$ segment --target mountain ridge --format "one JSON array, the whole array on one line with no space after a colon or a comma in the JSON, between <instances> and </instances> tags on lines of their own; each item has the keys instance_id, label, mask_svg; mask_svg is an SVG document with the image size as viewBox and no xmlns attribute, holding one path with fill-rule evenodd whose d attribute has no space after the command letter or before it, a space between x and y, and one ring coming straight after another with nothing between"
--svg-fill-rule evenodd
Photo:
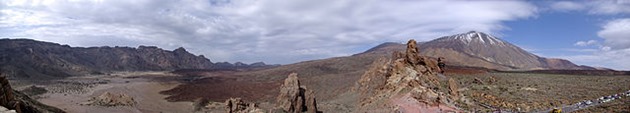
<instances>
[{"instance_id":1,"label":"mountain ridge","mask_svg":"<svg viewBox=\"0 0 630 113\"><path fill-rule=\"evenodd\" d=\"M541 57L526 51L515 45L496 37L482 32L474 31L447 36L443 36L433 40L417 44L421 55L437 58L440 57L447 59L448 64L461 66L474 67L482 67L490 69L509 70L528 70L555 69L578 70L596 70L596 68L581 65L577 65L565 59ZM359 54L392 54L387 52L396 47L399 50L404 47L404 44L387 42Z\"/></svg>"},{"instance_id":2,"label":"mountain ridge","mask_svg":"<svg viewBox=\"0 0 630 113\"><path fill-rule=\"evenodd\" d=\"M214 63L202 55L195 55L188 52L185 48L180 47L171 51L162 49L155 46L140 46L136 48L130 47L121 47L117 46L113 47L106 46L98 47L72 47L55 43L39 41L30 39L0 39L0 53L8 53L0 55L0 71L4 76L8 76L12 78L29 78L40 79L64 77L75 76L90 74L102 74L114 71L157 71L183 69L188 69L241 68L260 67L269 66L263 63L257 63L250 65L242 63L238 65L225 62L220 65Z\"/></svg>"}]
</instances>

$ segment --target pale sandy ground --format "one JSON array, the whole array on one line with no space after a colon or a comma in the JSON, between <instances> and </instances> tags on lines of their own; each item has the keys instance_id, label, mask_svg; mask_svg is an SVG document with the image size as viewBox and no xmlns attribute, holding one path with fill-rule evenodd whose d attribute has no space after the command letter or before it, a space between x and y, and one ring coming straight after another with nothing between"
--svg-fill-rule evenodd
<instances>
[{"instance_id":1,"label":"pale sandy ground","mask_svg":"<svg viewBox=\"0 0 630 113\"><path fill-rule=\"evenodd\" d=\"M173 88L180 84L175 81L163 81L159 82L154 80L150 80L150 77L159 76L177 76L163 72L135 72L131 73L128 72L124 73L118 73L110 75L91 76L71 78L68 79L78 81L95 79L106 80L110 81L106 84L98 84L94 87L87 89L87 93L47 93L42 95L43 98L37 100L45 104L57 107L71 113L141 113L139 112L148 113L188 113L192 112L192 102L169 102L165 100L167 96L158 93L161 91ZM125 106L109 107L99 106L81 105L81 103L86 103L92 97L100 95L105 92L124 93L133 97L137 103L133 106ZM136 77L134 78L123 78L125 77Z\"/></svg>"}]
</instances>

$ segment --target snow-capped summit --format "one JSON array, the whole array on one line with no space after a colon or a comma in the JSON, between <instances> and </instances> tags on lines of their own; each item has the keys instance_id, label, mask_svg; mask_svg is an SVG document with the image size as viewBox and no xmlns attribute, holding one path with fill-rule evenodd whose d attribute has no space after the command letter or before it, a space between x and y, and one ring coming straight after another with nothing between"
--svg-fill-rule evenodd
<instances>
[{"instance_id":1,"label":"snow-capped summit","mask_svg":"<svg viewBox=\"0 0 630 113\"><path fill-rule=\"evenodd\" d=\"M466 66L478 66L496 69L572 69L581 69L572 63L554 63L549 59L537 56L518 47L506 41L504 41L496 37L482 32L474 31L448 36L444 36L434 40L424 43L419 46L421 53L434 57L443 57L452 61L456 61Z\"/></svg>"},{"instance_id":2,"label":"snow-capped summit","mask_svg":"<svg viewBox=\"0 0 630 113\"><path fill-rule=\"evenodd\" d=\"M448 36L437 39L437 41L445 41L458 40L467 44L474 43L488 44L493 45L506 46L504 41L497 38L491 35L486 34L486 33L475 31L470 31L470 32Z\"/></svg>"},{"instance_id":3,"label":"snow-capped summit","mask_svg":"<svg viewBox=\"0 0 630 113\"><path fill-rule=\"evenodd\" d=\"M507 70L526 70L549 69L576 70L593 70L597 69L587 66L580 66L575 64L570 61L562 59L541 57L526 51L508 42L496 37L482 32L474 31L448 36L444 36L428 42L419 42L417 46L421 55L437 58L445 58L447 65L475 67L481 67L490 69ZM405 50L406 46L405 44L393 43L384 43L358 55L381 55L394 54L390 51L396 51Z\"/></svg>"}]
</instances>

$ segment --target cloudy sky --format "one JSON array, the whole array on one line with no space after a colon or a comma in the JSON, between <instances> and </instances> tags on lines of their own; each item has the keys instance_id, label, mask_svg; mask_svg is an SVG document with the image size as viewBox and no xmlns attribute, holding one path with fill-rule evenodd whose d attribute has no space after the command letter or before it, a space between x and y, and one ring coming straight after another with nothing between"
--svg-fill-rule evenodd
<instances>
[{"instance_id":1,"label":"cloudy sky","mask_svg":"<svg viewBox=\"0 0 630 113\"><path fill-rule=\"evenodd\" d=\"M275 64L285 64L308 60L350 55L364 51L383 42L403 42L411 38L421 41L427 41L443 36L466 32L473 30L485 32L502 38L540 56L568 59L578 64L630 70L630 30L630 0L540 1L493 0L479 1L455 0L426 1L404 0L1 0L0 5L0 38L27 38L77 46L127 46L152 45L171 50L181 46L195 54L202 54L214 61L240 61L248 63L260 61Z\"/></svg>"}]
</instances>

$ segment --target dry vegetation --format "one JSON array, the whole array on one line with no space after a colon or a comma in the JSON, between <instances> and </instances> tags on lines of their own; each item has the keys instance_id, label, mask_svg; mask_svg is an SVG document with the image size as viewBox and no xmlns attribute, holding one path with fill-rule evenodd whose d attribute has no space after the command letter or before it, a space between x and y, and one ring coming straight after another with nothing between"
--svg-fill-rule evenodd
<instances>
[{"instance_id":1,"label":"dry vegetation","mask_svg":"<svg viewBox=\"0 0 630 113\"><path fill-rule=\"evenodd\" d=\"M535 111L544 110L564 105L573 104L583 100L594 99L607 95L623 92L630 89L630 76L614 76L572 75L544 74L512 73L490 73L488 74L464 75L449 75L459 80L460 84L460 88L466 96L479 103L487 104L491 106L514 111ZM490 110L480 106L469 106L464 108L471 110ZM476 83L473 82L475 78L484 81L484 84ZM492 77L496 79L494 83L488 82Z\"/></svg>"}]
</instances>

